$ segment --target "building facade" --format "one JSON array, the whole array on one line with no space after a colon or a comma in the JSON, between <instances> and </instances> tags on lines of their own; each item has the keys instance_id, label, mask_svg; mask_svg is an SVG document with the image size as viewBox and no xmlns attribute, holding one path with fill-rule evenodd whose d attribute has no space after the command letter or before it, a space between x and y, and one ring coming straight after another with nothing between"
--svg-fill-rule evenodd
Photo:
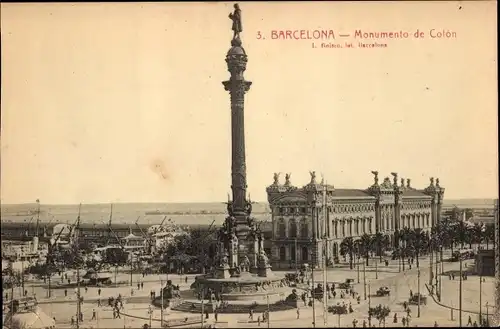
<instances>
[{"instance_id":1,"label":"building facade","mask_svg":"<svg viewBox=\"0 0 500 329\"><path fill-rule=\"evenodd\" d=\"M364 234L375 235L378 231L390 237L392 246L397 244L397 231L407 227L411 229L420 228L428 232L440 219L442 204L445 189L439 185L439 179L431 178L429 186L423 189L417 189L411 186L410 179L403 180L398 184L398 175L392 172L393 182L388 176L379 185L378 172L373 172L374 183L366 189L339 189L323 182L317 183L315 172L310 172L311 179L308 184L300 188L292 185L289 174L285 175L285 184L279 183L279 174L275 174L274 183L266 189L272 216L272 259L274 268L286 268L295 263L302 264L307 263L316 267L322 267L326 262L340 257L340 244L346 237L359 238Z\"/></svg>"}]
</instances>

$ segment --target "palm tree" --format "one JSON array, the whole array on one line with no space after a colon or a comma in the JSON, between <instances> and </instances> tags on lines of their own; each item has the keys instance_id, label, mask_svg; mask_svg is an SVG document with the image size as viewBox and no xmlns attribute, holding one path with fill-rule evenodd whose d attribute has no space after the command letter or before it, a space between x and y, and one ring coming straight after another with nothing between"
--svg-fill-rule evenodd
<instances>
[{"instance_id":1,"label":"palm tree","mask_svg":"<svg viewBox=\"0 0 500 329\"><path fill-rule=\"evenodd\" d=\"M382 262L382 259L383 253L387 248L390 244L390 241L389 236L385 235L380 232L378 232L372 237L373 243L373 245L376 246L377 252L380 262Z\"/></svg>"},{"instance_id":2,"label":"palm tree","mask_svg":"<svg viewBox=\"0 0 500 329\"><path fill-rule=\"evenodd\" d=\"M356 251L356 246L352 237L347 237L341 242L340 247L340 254L345 257L345 255L349 255L349 263L350 269L353 269L353 265L354 255Z\"/></svg>"},{"instance_id":3,"label":"palm tree","mask_svg":"<svg viewBox=\"0 0 500 329\"><path fill-rule=\"evenodd\" d=\"M418 228L417 228L409 232L408 240L407 246L409 243L410 249L414 254L416 261L416 265L418 269L419 266L419 257L428 247L428 238L426 234L422 229Z\"/></svg>"},{"instance_id":4,"label":"palm tree","mask_svg":"<svg viewBox=\"0 0 500 329\"><path fill-rule=\"evenodd\" d=\"M405 258L407 255L409 251L410 243L410 237L412 233L410 229L406 227L399 231L399 239L402 244L400 243L399 247L398 245L398 250L399 256L401 260L403 268L404 271L405 267Z\"/></svg>"},{"instance_id":5,"label":"palm tree","mask_svg":"<svg viewBox=\"0 0 500 329\"><path fill-rule=\"evenodd\" d=\"M470 249L472 249L472 243L476 244L476 247L480 247L478 246L482 243L484 236L484 225L479 223L475 223L471 229L470 232Z\"/></svg>"},{"instance_id":6,"label":"palm tree","mask_svg":"<svg viewBox=\"0 0 500 329\"><path fill-rule=\"evenodd\" d=\"M373 249L373 241L371 236L365 233L360 238L357 242L358 243L360 255L365 258L367 267L369 264L369 259L370 253Z\"/></svg>"}]
</instances>

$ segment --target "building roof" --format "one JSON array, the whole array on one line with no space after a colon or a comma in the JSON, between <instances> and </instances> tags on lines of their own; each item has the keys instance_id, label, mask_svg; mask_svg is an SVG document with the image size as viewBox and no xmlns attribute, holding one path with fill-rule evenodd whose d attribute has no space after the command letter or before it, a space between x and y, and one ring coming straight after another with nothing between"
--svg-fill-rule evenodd
<instances>
[{"instance_id":1,"label":"building roof","mask_svg":"<svg viewBox=\"0 0 500 329\"><path fill-rule=\"evenodd\" d=\"M422 191L416 189L410 188L405 188L402 190L402 194L403 198L406 197L415 197L432 198L432 197L426 194Z\"/></svg>"},{"instance_id":2,"label":"building roof","mask_svg":"<svg viewBox=\"0 0 500 329\"><path fill-rule=\"evenodd\" d=\"M367 191L359 189L336 189L331 192L333 197L342 198L360 197L364 197L375 198L367 192Z\"/></svg>"}]
</instances>

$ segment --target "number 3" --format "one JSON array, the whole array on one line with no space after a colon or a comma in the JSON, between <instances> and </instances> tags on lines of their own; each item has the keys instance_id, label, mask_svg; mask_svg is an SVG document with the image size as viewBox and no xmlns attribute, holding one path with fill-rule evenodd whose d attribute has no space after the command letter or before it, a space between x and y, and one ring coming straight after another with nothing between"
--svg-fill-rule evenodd
<instances>
[{"instance_id":1,"label":"number 3","mask_svg":"<svg viewBox=\"0 0 500 329\"><path fill-rule=\"evenodd\" d=\"M262 36L260 31L257 31L257 39L262 39Z\"/></svg>"}]
</instances>

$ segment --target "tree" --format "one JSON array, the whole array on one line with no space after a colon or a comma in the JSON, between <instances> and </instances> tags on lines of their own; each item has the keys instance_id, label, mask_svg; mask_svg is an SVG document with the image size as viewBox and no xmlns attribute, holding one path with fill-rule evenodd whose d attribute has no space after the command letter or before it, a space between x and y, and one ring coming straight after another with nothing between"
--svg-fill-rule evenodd
<instances>
[{"instance_id":1,"label":"tree","mask_svg":"<svg viewBox=\"0 0 500 329\"><path fill-rule=\"evenodd\" d=\"M179 268L183 268L194 263L198 264L202 270L207 266L212 265L215 255L211 253L213 241L215 240L215 232L211 231L208 232L200 229L193 229L193 230L181 232L175 236L171 242L163 249L164 260L168 265L172 260L177 262Z\"/></svg>"},{"instance_id":2,"label":"tree","mask_svg":"<svg viewBox=\"0 0 500 329\"><path fill-rule=\"evenodd\" d=\"M476 246L480 245L484 239L484 233L485 229L484 225L479 223L475 223L470 230L470 240L469 238L470 245L470 249L472 249L472 244L476 244Z\"/></svg>"},{"instance_id":3,"label":"tree","mask_svg":"<svg viewBox=\"0 0 500 329\"><path fill-rule=\"evenodd\" d=\"M369 259L370 253L373 249L373 241L370 235L369 235L365 233L361 236L359 240L357 240L359 247L359 252L365 259L367 267L369 264Z\"/></svg>"},{"instance_id":4,"label":"tree","mask_svg":"<svg viewBox=\"0 0 500 329\"><path fill-rule=\"evenodd\" d=\"M375 317L379 322L379 326L383 323L385 328L386 323L386 319L389 315L391 311L389 307L380 305L377 306L369 309L368 314L369 312L369 317Z\"/></svg>"},{"instance_id":5,"label":"tree","mask_svg":"<svg viewBox=\"0 0 500 329\"><path fill-rule=\"evenodd\" d=\"M328 310L331 313L338 316L338 324L340 328L340 322L341 315L344 315L348 313L348 310L346 305L345 304L343 305L338 304L336 305L330 306Z\"/></svg>"},{"instance_id":6,"label":"tree","mask_svg":"<svg viewBox=\"0 0 500 329\"><path fill-rule=\"evenodd\" d=\"M389 236L385 235L380 232L378 232L371 238L373 239L373 243L377 250L377 254L379 257L380 262L382 262L382 257L385 250L387 250L387 249L390 244L390 240Z\"/></svg>"},{"instance_id":7,"label":"tree","mask_svg":"<svg viewBox=\"0 0 500 329\"><path fill-rule=\"evenodd\" d=\"M407 246L414 256L415 256L417 268L419 267L419 256L428 249L428 245L427 240L428 240L427 236L423 230L418 228L409 232L407 239Z\"/></svg>"},{"instance_id":8,"label":"tree","mask_svg":"<svg viewBox=\"0 0 500 329\"><path fill-rule=\"evenodd\" d=\"M468 220L474 217L474 213L473 209L469 208L466 208L465 211L465 216L466 220Z\"/></svg>"},{"instance_id":9,"label":"tree","mask_svg":"<svg viewBox=\"0 0 500 329\"><path fill-rule=\"evenodd\" d=\"M356 246L352 237L347 237L345 238L344 238L340 245L340 254L345 257L345 255L349 255L349 263L350 269L353 269L353 265L354 255L356 251Z\"/></svg>"},{"instance_id":10,"label":"tree","mask_svg":"<svg viewBox=\"0 0 500 329\"><path fill-rule=\"evenodd\" d=\"M404 228L398 232L399 240L398 250L399 256L402 262L403 269L404 271L405 265L405 257L407 257L410 249L410 239L412 232L408 227Z\"/></svg>"}]
</instances>

